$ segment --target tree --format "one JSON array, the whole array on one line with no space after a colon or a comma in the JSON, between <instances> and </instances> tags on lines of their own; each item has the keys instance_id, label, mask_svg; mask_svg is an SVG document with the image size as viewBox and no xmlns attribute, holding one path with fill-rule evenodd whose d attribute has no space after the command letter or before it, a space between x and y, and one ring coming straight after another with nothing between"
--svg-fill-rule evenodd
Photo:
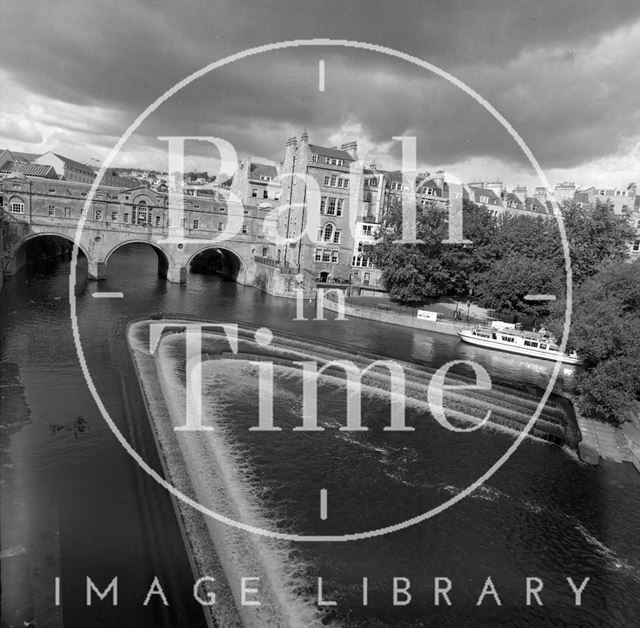
<instances>
[{"instance_id":1,"label":"tree","mask_svg":"<svg viewBox=\"0 0 640 628\"><path fill-rule=\"evenodd\" d=\"M613 209L610 205L598 202L593 206L582 206L573 201L565 201L562 211L570 252L573 280L574 284L579 284L589 277L595 274L601 264L609 260L621 261L627 258L629 245L634 236L634 232L623 217L616 215Z\"/></svg>"},{"instance_id":2,"label":"tree","mask_svg":"<svg viewBox=\"0 0 640 628\"><path fill-rule=\"evenodd\" d=\"M392 197L388 204L385 219L385 227L380 234L380 239L374 250L377 264L382 270L383 281L391 296L406 304L420 304L428 300L446 295L464 298L468 296L474 274L488 266L489 261L495 254L494 240L497 223L493 215L483 207L464 201L464 237L473 241L473 245L451 244L442 243L448 236L447 213L436 207L427 207L416 212L417 239L423 240L423 244L399 244L402 232L402 207L400 199Z\"/></svg>"},{"instance_id":3,"label":"tree","mask_svg":"<svg viewBox=\"0 0 640 628\"><path fill-rule=\"evenodd\" d=\"M541 317L549 314L548 305L544 302L530 302L523 300L526 294L556 294L562 290L562 276L560 270L556 265L543 263L540 259L529 257L521 253L512 252L505 257L494 262L489 270L478 275L475 280L475 294L479 303L483 306L504 314Z\"/></svg>"},{"instance_id":4,"label":"tree","mask_svg":"<svg viewBox=\"0 0 640 628\"><path fill-rule=\"evenodd\" d=\"M577 375L578 406L585 415L619 423L629 411L638 413L640 406L640 259L632 263L611 261L601 266L596 274L577 287L573 302L571 331L568 345L577 351L584 362L584 371ZM555 319L557 329L562 306L559 302Z\"/></svg>"}]
</instances>

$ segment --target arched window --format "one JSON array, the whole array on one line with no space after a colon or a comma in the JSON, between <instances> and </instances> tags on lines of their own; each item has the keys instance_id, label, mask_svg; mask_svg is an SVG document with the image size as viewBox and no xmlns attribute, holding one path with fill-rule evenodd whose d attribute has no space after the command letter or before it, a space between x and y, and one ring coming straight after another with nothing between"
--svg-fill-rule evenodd
<instances>
[{"instance_id":1,"label":"arched window","mask_svg":"<svg viewBox=\"0 0 640 628\"><path fill-rule=\"evenodd\" d=\"M24 202L22 198L17 196L12 196L9 201L9 209L10 213L15 213L24 214Z\"/></svg>"},{"instance_id":2,"label":"arched window","mask_svg":"<svg viewBox=\"0 0 640 628\"><path fill-rule=\"evenodd\" d=\"M327 223L324 227L318 230L318 236L317 241L335 244L339 244L340 242L341 231L336 229L334 223Z\"/></svg>"},{"instance_id":3,"label":"arched window","mask_svg":"<svg viewBox=\"0 0 640 628\"><path fill-rule=\"evenodd\" d=\"M147 202L144 200L140 200L138 204L136 213L137 217L137 224L146 225L148 218L148 213Z\"/></svg>"}]
</instances>

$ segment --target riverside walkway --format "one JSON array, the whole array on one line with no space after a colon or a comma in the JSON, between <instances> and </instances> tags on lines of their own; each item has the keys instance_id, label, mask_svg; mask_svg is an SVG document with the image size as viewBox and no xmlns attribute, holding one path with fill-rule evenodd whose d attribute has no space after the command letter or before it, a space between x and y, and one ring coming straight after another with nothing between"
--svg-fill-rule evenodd
<instances>
[{"instance_id":1,"label":"riverside walkway","mask_svg":"<svg viewBox=\"0 0 640 628\"><path fill-rule=\"evenodd\" d=\"M640 447L634 451L635 447L632 440L628 438L623 430L610 424L600 422L577 415L577 420L583 439L579 445L580 455L583 460L592 464L597 463L599 457L616 462L631 462L640 472Z\"/></svg>"},{"instance_id":2,"label":"riverside walkway","mask_svg":"<svg viewBox=\"0 0 640 628\"><path fill-rule=\"evenodd\" d=\"M451 335L457 335L459 330L466 328L470 325L485 321L488 317L488 311L473 305L458 303L454 301L446 302L436 302L424 306L423 309L438 314L437 320L426 320L417 317L418 309L402 305L384 297L352 297L346 299L344 313L345 315L429 331ZM324 309L331 311L338 311L338 304L329 294L323 303ZM460 320L454 320L454 314L457 310Z\"/></svg>"}]
</instances>

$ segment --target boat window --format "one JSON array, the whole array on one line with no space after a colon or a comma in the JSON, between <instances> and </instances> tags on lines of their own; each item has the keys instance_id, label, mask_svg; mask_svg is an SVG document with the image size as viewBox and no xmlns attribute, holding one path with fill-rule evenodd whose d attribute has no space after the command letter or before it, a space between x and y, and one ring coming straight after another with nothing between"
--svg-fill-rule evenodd
<instances>
[{"instance_id":1,"label":"boat window","mask_svg":"<svg viewBox=\"0 0 640 628\"><path fill-rule=\"evenodd\" d=\"M538 347L538 343L533 341L525 340L524 342L524 346L537 348Z\"/></svg>"},{"instance_id":2,"label":"boat window","mask_svg":"<svg viewBox=\"0 0 640 628\"><path fill-rule=\"evenodd\" d=\"M515 340L514 338L509 336L503 336L505 335L501 336L502 340L508 342L514 342Z\"/></svg>"},{"instance_id":3,"label":"boat window","mask_svg":"<svg viewBox=\"0 0 640 628\"><path fill-rule=\"evenodd\" d=\"M540 346L541 349L547 349L547 345L543 343L541 343Z\"/></svg>"}]
</instances>

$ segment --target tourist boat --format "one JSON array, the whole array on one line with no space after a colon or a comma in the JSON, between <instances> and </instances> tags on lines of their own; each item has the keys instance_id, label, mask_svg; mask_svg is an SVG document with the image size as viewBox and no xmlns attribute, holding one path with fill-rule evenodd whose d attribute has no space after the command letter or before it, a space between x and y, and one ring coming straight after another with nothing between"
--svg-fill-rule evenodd
<instances>
[{"instance_id":1,"label":"tourist boat","mask_svg":"<svg viewBox=\"0 0 640 628\"><path fill-rule=\"evenodd\" d=\"M549 333L542 329L537 332L530 332L522 330L513 325L493 321L490 325L476 326L458 331L461 341L487 348L505 351L542 359L560 361L567 364L580 364L581 360L575 352L569 354L561 352L559 347Z\"/></svg>"}]
</instances>

